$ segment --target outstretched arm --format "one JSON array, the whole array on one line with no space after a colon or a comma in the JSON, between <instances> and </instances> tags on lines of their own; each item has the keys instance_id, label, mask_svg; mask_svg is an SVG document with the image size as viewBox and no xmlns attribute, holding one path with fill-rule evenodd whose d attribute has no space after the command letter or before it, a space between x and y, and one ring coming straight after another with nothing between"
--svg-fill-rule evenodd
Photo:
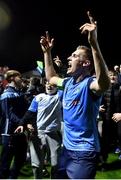
<instances>
[{"instance_id":1,"label":"outstretched arm","mask_svg":"<svg viewBox=\"0 0 121 180\"><path fill-rule=\"evenodd\" d=\"M44 54L45 70L46 75L46 79L51 83L53 84L57 84L58 80L60 79L54 68L52 59L51 50L53 46L54 39L50 39L49 34L50 33L46 32L46 35L41 37L40 40L41 47Z\"/></svg>"},{"instance_id":2,"label":"outstretched arm","mask_svg":"<svg viewBox=\"0 0 121 180\"><path fill-rule=\"evenodd\" d=\"M94 62L94 66L96 75L96 81L92 82L90 86L90 89L97 92L97 93L101 93L108 89L109 85L110 85L110 81L108 75L108 69L106 64L104 60L98 43L97 36L97 22L95 21L94 20L90 13L91 12L87 12L90 22L91 23L87 23L80 27L81 33L82 33L88 32L88 41L91 47L92 51L93 58Z\"/></svg>"}]
</instances>

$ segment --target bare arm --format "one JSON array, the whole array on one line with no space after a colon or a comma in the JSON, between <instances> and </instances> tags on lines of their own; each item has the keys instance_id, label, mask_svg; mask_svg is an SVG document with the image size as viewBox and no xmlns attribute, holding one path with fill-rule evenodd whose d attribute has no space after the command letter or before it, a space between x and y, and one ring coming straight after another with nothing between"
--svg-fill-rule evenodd
<instances>
[{"instance_id":1,"label":"bare arm","mask_svg":"<svg viewBox=\"0 0 121 180\"><path fill-rule=\"evenodd\" d=\"M46 36L45 37L43 36L41 37L40 42L42 50L44 54L45 68L46 78L49 82L53 84L57 84L58 80L60 79L54 68L52 59L51 50L53 46L54 39L50 39L48 32L46 32Z\"/></svg>"},{"instance_id":2,"label":"bare arm","mask_svg":"<svg viewBox=\"0 0 121 180\"><path fill-rule=\"evenodd\" d=\"M90 22L91 23L87 23L80 27L81 33L89 32L88 33L88 41L90 44L92 51L93 58L94 62L94 66L96 75L96 81L92 82L90 86L90 89L96 91L97 93L101 93L108 89L110 84L110 80L108 76L108 69L103 57L98 43L97 36L97 24L94 20L92 16L91 16L89 12L88 11L88 15Z\"/></svg>"}]
</instances>

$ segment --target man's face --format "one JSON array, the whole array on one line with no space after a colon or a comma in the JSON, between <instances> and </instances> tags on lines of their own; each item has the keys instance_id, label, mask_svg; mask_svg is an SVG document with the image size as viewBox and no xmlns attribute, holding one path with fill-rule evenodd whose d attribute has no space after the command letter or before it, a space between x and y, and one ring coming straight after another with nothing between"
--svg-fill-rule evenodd
<instances>
[{"instance_id":1,"label":"man's face","mask_svg":"<svg viewBox=\"0 0 121 180\"><path fill-rule=\"evenodd\" d=\"M113 82L113 84L118 82L118 78L117 74L113 73L115 72L109 71L108 74L111 81L112 84Z\"/></svg>"},{"instance_id":2,"label":"man's face","mask_svg":"<svg viewBox=\"0 0 121 180\"><path fill-rule=\"evenodd\" d=\"M68 65L67 74L70 75L77 75L83 73L84 68L85 70L85 65L84 65L86 61L85 55L85 51L82 49L76 49L78 50L74 51L70 57L68 57Z\"/></svg>"},{"instance_id":3,"label":"man's face","mask_svg":"<svg viewBox=\"0 0 121 180\"><path fill-rule=\"evenodd\" d=\"M17 88L22 88L22 79L20 75L18 75L14 77L14 82Z\"/></svg>"},{"instance_id":4,"label":"man's face","mask_svg":"<svg viewBox=\"0 0 121 180\"><path fill-rule=\"evenodd\" d=\"M45 86L46 88L46 93L50 95L55 94L56 94L57 90L57 86L51 84L47 82Z\"/></svg>"},{"instance_id":5,"label":"man's face","mask_svg":"<svg viewBox=\"0 0 121 180\"><path fill-rule=\"evenodd\" d=\"M114 69L116 72L119 72L119 67L120 66L116 65L115 64Z\"/></svg>"}]
</instances>

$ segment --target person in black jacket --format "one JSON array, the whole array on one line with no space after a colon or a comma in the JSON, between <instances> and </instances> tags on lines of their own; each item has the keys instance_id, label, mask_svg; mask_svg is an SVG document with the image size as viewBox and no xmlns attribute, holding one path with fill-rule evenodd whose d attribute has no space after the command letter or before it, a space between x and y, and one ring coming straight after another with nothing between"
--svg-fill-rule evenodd
<instances>
[{"instance_id":1,"label":"person in black jacket","mask_svg":"<svg viewBox=\"0 0 121 180\"><path fill-rule=\"evenodd\" d=\"M20 72L19 72L15 70L8 70L5 75L5 79L9 82L5 89L1 95L0 99L1 111L2 118L1 123L1 128L2 144L2 148L0 160L0 179L4 179L8 178L10 179L14 179L18 178L18 177L20 170L24 163L26 159L27 145L26 135L23 133L19 134L15 134L14 132L18 125L21 119L27 110L28 106L27 102L24 97L24 95L20 90L22 86L22 81Z\"/></svg>"}]
</instances>

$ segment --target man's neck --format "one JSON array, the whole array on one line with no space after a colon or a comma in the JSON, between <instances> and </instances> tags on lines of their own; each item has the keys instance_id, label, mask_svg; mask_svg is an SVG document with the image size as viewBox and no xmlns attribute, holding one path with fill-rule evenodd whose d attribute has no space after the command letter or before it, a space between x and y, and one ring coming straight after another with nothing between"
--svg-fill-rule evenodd
<instances>
[{"instance_id":1,"label":"man's neck","mask_svg":"<svg viewBox=\"0 0 121 180\"><path fill-rule=\"evenodd\" d=\"M20 90L19 89L15 84L13 81L9 83L8 86L14 87L16 90Z\"/></svg>"},{"instance_id":2,"label":"man's neck","mask_svg":"<svg viewBox=\"0 0 121 180\"><path fill-rule=\"evenodd\" d=\"M90 74L88 73L84 74L82 74L78 76L73 77L75 82L75 83L79 83L79 82L83 81L84 78L88 76L90 76Z\"/></svg>"}]
</instances>

